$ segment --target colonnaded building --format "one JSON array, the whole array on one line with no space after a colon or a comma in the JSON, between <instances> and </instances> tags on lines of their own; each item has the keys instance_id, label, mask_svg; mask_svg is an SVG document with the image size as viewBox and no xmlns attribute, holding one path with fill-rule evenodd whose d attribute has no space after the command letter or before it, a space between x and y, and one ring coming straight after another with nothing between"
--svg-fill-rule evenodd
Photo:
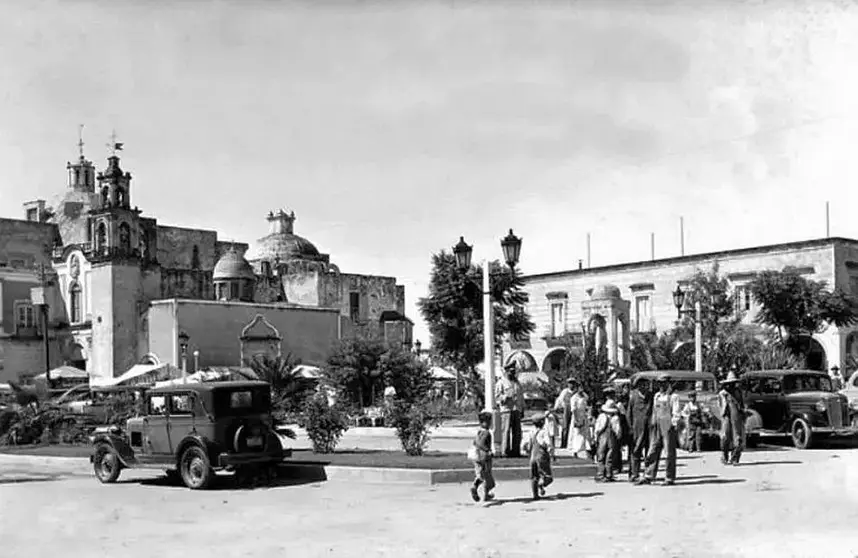
<instances>
[{"instance_id":1,"label":"colonnaded building","mask_svg":"<svg viewBox=\"0 0 858 558\"><path fill-rule=\"evenodd\" d=\"M821 239L589 268L529 275L524 278L530 299L527 308L537 328L528 338L509 341L505 347L505 362L516 361L523 370L537 372L560 368L567 347L581 345L585 335L608 351L609 365L628 366L631 332L661 332L673 328L678 320L672 294L676 287L684 284L699 270L708 272L717 261L720 274L728 279L734 291L737 310L744 314L743 321L750 323L758 309L746 285L761 271L792 268L808 278L827 283L829 290L837 287L858 296L858 240L832 237ZM843 370L847 354L858 358L858 327L830 327L811 338L807 366L820 371L836 365Z\"/></svg>"},{"instance_id":2,"label":"colonnaded building","mask_svg":"<svg viewBox=\"0 0 858 558\"><path fill-rule=\"evenodd\" d=\"M395 278L344 273L310 242L294 232L295 213L278 210L267 214L269 233L251 245L221 241L215 231L162 225L133 205L132 175L121 168L115 151L103 172L98 172L82 151L77 162L67 164L68 185L53 205L41 200L24 203L24 220L0 218L0 382L45 371L45 362L40 314L30 298L31 288L45 283L48 308L50 367L65 365L87 371L96 381L118 376L138 364L181 364L180 350L195 356L190 367L242 366L256 353L277 354L290 352L312 366L322 364L336 341L358 332L407 346L411 345L412 323L405 316L405 291Z\"/></svg>"}]
</instances>

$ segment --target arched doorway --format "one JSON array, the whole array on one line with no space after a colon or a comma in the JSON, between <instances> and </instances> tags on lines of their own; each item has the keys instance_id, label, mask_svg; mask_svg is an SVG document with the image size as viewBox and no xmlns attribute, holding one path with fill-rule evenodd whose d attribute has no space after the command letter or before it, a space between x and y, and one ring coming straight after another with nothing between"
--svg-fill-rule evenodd
<instances>
[{"instance_id":1,"label":"arched doorway","mask_svg":"<svg viewBox=\"0 0 858 558\"><path fill-rule=\"evenodd\" d=\"M805 368L809 370L827 372L828 368L828 363L826 351L820 342L808 335L801 335L794 338L793 342L790 344L796 354L801 355L805 361Z\"/></svg>"},{"instance_id":2,"label":"arched doorway","mask_svg":"<svg viewBox=\"0 0 858 558\"><path fill-rule=\"evenodd\" d=\"M160 365L161 363L160 359L153 353L148 353L141 359L140 364L147 365Z\"/></svg>"},{"instance_id":3,"label":"arched doorway","mask_svg":"<svg viewBox=\"0 0 858 558\"><path fill-rule=\"evenodd\" d=\"M559 371L563 370L567 356L567 352L565 348L554 348L544 358L542 365L542 372Z\"/></svg>"}]
</instances>

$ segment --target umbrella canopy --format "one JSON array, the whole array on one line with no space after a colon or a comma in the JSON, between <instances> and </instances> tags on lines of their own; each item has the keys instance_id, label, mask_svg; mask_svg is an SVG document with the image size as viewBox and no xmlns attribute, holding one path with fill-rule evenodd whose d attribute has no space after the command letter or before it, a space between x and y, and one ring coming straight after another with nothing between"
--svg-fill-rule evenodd
<instances>
[{"instance_id":1,"label":"umbrella canopy","mask_svg":"<svg viewBox=\"0 0 858 558\"><path fill-rule=\"evenodd\" d=\"M445 369L441 367L435 366L429 369L433 379L440 380L456 380L456 374Z\"/></svg>"},{"instance_id":2,"label":"umbrella canopy","mask_svg":"<svg viewBox=\"0 0 858 558\"><path fill-rule=\"evenodd\" d=\"M50 372L52 380L64 380L85 379L89 379L89 374L85 371L68 365L64 365L53 369ZM35 377L36 380L45 380L47 374L43 373Z\"/></svg>"},{"instance_id":3,"label":"umbrella canopy","mask_svg":"<svg viewBox=\"0 0 858 558\"><path fill-rule=\"evenodd\" d=\"M319 367L308 365L297 365L292 371L293 374L296 374L302 377L311 379L315 379L319 378L321 370Z\"/></svg>"}]
</instances>

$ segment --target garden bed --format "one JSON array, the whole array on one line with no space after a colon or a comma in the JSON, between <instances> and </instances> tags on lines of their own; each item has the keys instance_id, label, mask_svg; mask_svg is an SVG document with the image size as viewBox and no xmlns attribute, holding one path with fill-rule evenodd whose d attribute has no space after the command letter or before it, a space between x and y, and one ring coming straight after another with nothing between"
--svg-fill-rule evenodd
<instances>
[{"instance_id":1,"label":"garden bed","mask_svg":"<svg viewBox=\"0 0 858 558\"><path fill-rule=\"evenodd\" d=\"M309 463L347 467L389 468L435 470L473 469L473 463L469 461L464 453L438 452L427 452L422 456L410 456L401 451L369 450L358 449L354 450L339 450L331 454L317 454L309 450L294 450L291 458L286 462ZM520 468L529 467L529 458L520 458L495 458L493 465L493 469L510 468ZM562 456L558 458L555 466L573 465L586 462L578 458Z\"/></svg>"}]
</instances>

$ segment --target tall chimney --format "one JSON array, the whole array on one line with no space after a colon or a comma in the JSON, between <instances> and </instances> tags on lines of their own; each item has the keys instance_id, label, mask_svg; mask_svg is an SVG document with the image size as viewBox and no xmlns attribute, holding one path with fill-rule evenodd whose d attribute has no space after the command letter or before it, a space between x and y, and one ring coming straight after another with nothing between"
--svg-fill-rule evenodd
<instances>
[{"instance_id":1,"label":"tall chimney","mask_svg":"<svg viewBox=\"0 0 858 558\"><path fill-rule=\"evenodd\" d=\"M578 261L578 270L582 270L583 268L583 261L584 260L580 259Z\"/></svg>"},{"instance_id":2,"label":"tall chimney","mask_svg":"<svg viewBox=\"0 0 858 558\"><path fill-rule=\"evenodd\" d=\"M587 269L591 268L591 238L590 233L587 233L586 237L586 241L587 247L586 245L587 257Z\"/></svg>"},{"instance_id":3,"label":"tall chimney","mask_svg":"<svg viewBox=\"0 0 858 558\"><path fill-rule=\"evenodd\" d=\"M830 238L830 205L828 201L826 201L825 206L825 216L826 234L826 238Z\"/></svg>"},{"instance_id":4,"label":"tall chimney","mask_svg":"<svg viewBox=\"0 0 858 558\"><path fill-rule=\"evenodd\" d=\"M680 217L680 240L681 256L685 256L684 234L684 217Z\"/></svg>"},{"instance_id":5,"label":"tall chimney","mask_svg":"<svg viewBox=\"0 0 858 558\"><path fill-rule=\"evenodd\" d=\"M653 262L656 258L655 257L655 233L651 233L651 259Z\"/></svg>"}]
</instances>

